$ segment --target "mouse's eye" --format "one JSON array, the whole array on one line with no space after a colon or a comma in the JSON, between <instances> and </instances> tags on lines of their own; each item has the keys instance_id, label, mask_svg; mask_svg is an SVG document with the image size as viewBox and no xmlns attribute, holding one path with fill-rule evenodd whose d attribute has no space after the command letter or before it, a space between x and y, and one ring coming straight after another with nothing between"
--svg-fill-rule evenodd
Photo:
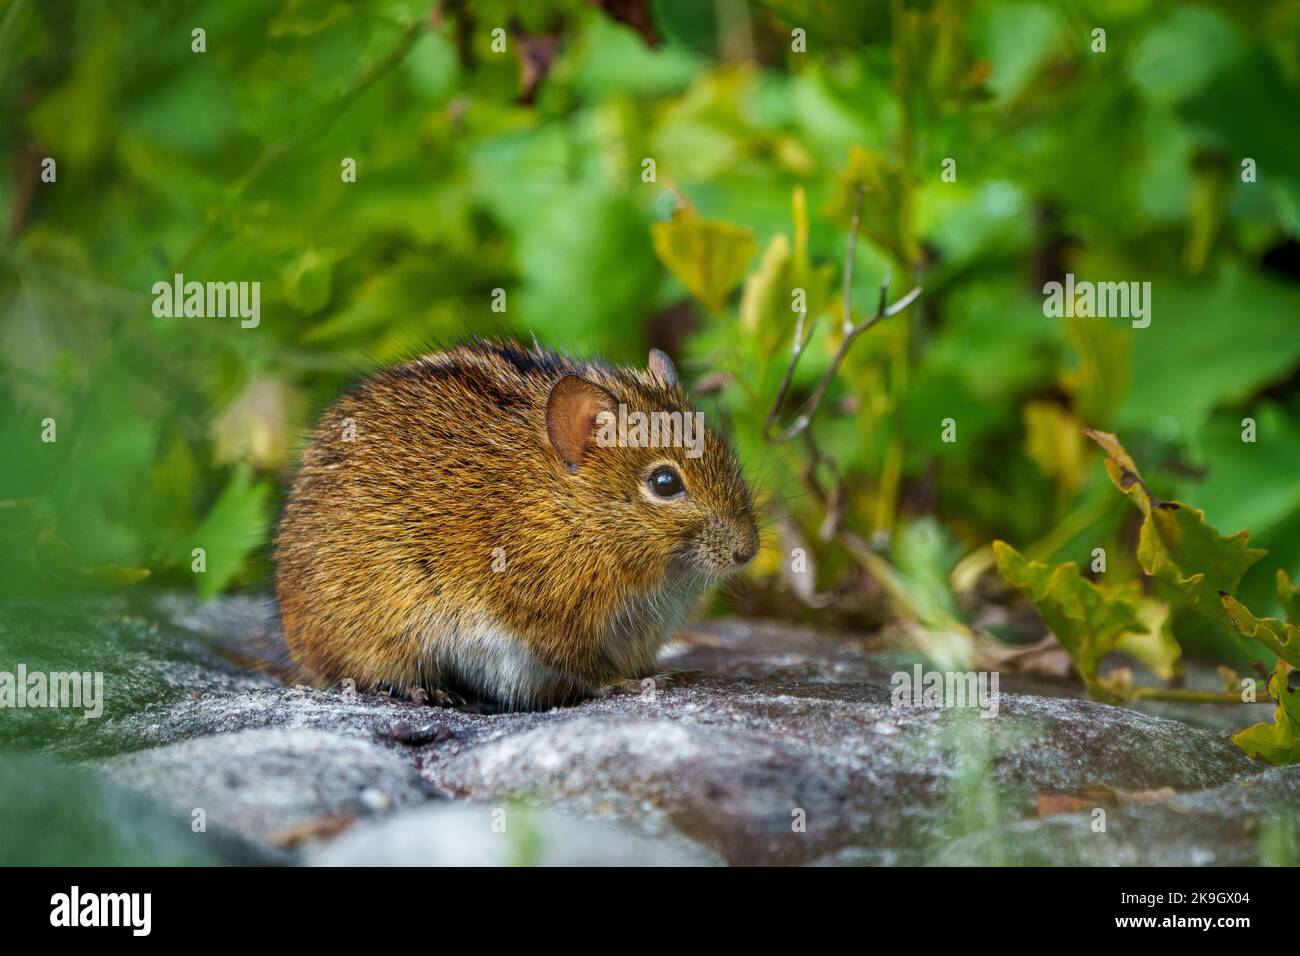
<instances>
[{"instance_id":1,"label":"mouse's eye","mask_svg":"<svg viewBox=\"0 0 1300 956\"><path fill-rule=\"evenodd\" d=\"M685 489L681 477L675 469L667 465L656 468L649 477L648 485L652 493L658 497L668 499L677 497L685 493Z\"/></svg>"}]
</instances>

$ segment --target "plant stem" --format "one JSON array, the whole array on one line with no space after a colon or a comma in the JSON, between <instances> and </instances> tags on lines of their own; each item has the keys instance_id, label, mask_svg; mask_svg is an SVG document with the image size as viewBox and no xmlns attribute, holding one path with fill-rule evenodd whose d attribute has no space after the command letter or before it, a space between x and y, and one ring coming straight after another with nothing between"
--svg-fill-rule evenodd
<instances>
[{"instance_id":1,"label":"plant stem","mask_svg":"<svg viewBox=\"0 0 1300 956\"><path fill-rule=\"evenodd\" d=\"M1165 700L1195 703L1210 703L1234 705L1246 703L1237 692L1198 691L1182 688L1136 687L1132 689L1131 696L1133 700L1146 699Z\"/></svg>"}]
</instances>

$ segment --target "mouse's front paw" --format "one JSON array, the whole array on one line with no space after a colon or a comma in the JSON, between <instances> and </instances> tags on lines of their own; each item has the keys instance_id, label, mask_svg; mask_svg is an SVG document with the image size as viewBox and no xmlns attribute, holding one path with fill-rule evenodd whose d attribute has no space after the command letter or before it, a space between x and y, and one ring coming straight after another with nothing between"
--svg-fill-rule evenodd
<instances>
[{"instance_id":1,"label":"mouse's front paw","mask_svg":"<svg viewBox=\"0 0 1300 956\"><path fill-rule=\"evenodd\" d=\"M467 700L458 693L435 688L427 690L421 686L410 690L409 696L411 701L419 705L434 706L446 708L459 708L467 705Z\"/></svg>"}]
</instances>

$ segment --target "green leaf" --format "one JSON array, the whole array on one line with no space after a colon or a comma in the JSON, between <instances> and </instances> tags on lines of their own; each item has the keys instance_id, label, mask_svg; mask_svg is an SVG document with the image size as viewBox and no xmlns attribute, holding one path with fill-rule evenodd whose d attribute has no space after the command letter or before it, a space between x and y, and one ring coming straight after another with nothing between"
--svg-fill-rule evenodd
<instances>
[{"instance_id":1,"label":"green leaf","mask_svg":"<svg viewBox=\"0 0 1300 956\"><path fill-rule=\"evenodd\" d=\"M1261 758L1275 765L1291 764L1300 762L1300 690L1291 690L1288 686L1288 676L1292 668L1285 661L1278 661L1268 685L1270 693L1277 703L1272 724L1262 723L1251 726L1234 735L1232 740L1250 756Z\"/></svg>"},{"instance_id":2,"label":"green leaf","mask_svg":"<svg viewBox=\"0 0 1300 956\"><path fill-rule=\"evenodd\" d=\"M1198 7L1188 7L1172 11L1145 34L1127 61L1127 72L1134 86L1143 96L1162 105L1170 105L1181 101L1205 87L1219 71L1230 65L1242 50L1241 39L1229 20L1214 10Z\"/></svg>"},{"instance_id":3,"label":"green leaf","mask_svg":"<svg viewBox=\"0 0 1300 956\"><path fill-rule=\"evenodd\" d=\"M848 222L857 203L857 194L860 189L863 195L858 228L877 245L887 251L895 261L915 261L921 255L914 238L904 230L906 196L911 195L910 183L906 171L879 150L866 150L854 145L850 151L847 167L840 180L834 201L833 215Z\"/></svg>"},{"instance_id":4,"label":"green leaf","mask_svg":"<svg viewBox=\"0 0 1300 956\"><path fill-rule=\"evenodd\" d=\"M267 526L267 503L270 491L269 482L253 482L248 466L239 466L234 472L209 513L194 533L191 548L203 547L206 558L206 572L199 576L198 588L202 597L209 598L221 592L240 571L247 556L263 544Z\"/></svg>"},{"instance_id":5,"label":"green leaf","mask_svg":"<svg viewBox=\"0 0 1300 956\"><path fill-rule=\"evenodd\" d=\"M1241 403L1271 382L1285 380L1300 360L1300 337L1294 334L1296 312L1300 304L1300 292L1293 283L1282 283L1264 274L1244 269L1234 263L1225 263L1213 282L1192 283L1155 277L1153 287L1159 290L1151 325L1132 334L1132 372L1130 388L1115 419L1118 426L1160 431L1172 429L1191 439L1203 428L1217 406ZM1243 336L1224 316L1238 313L1251 315L1251 335ZM1291 155L1279 145L1283 137L1300 139L1300 135L1289 129L1268 145L1282 150L1282 156ZM1263 144L1252 156L1264 167ZM1189 375L1194 375L1197 388L1188 388ZM1195 180L1188 181L1186 191L1196 191ZM1160 315L1178 318L1163 321Z\"/></svg>"},{"instance_id":6,"label":"green leaf","mask_svg":"<svg viewBox=\"0 0 1300 956\"><path fill-rule=\"evenodd\" d=\"M995 541L993 546L996 563L1002 577L1025 594L1070 656L1083 680L1095 694L1098 690L1098 669L1102 658L1113 649L1125 634L1146 634L1151 628L1143 622L1138 597L1131 587L1096 584L1082 577L1076 564L1071 561L1055 567L1027 559L1005 542Z\"/></svg>"},{"instance_id":7,"label":"green leaf","mask_svg":"<svg viewBox=\"0 0 1300 956\"><path fill-rule=\"evenodd\" d=\"M1278 568L1277 577L1277 590L1279 601L1283 606L1288 622L1293 625L1300 626L1300 587L1293 586L1285 570Z\"/></svg>"},{"instance_id":8,"label":"green leaf","mask_svg":"<svg viewBox=\"0 0 1300 956\"><path fill-rule=\"evenodd\" d=\"M960 620L960 613L949 582L951 571L961 556L961 548L950 531L932 517L925 517L900 525L891 544L891 556L903 585L919 618L923 623L949 625L955 620Z\"/></svg>"},{"instance_id":9,"label":"green leaf","mask_svg":"<svg viewBox=\"0 0 1300 956\"><path fill-rule=\"evenodd\" d=\"M1242 635L1258 641L1279 657L1295 667L1300 667L1300 627L1271 618L1257 618L1245 606L1229 595L1223 593L1221 600L1231 623Z\"/></svg>"},{"instance_id":10,"label":"green leaf","mask_svg":"<svg viewBox=\"0 0 1300 956\"><path fill-rule=\"evenodd\" d=\"M715 311L721 310L728 295L742 279L750 262L758 248L751 230L724 222L703 219L688 211L678 210L671 222L655 222L651 227L655 251L662 262L686 287L691 293Z\"/></svg>"},{"instance_id":11,"label":"green leaf","mask_svg":"<svg viewBox=\"0 0 1300 956\"><path fill-rule=\"evenodd\" d=\"M0 592L26 593L47 588L65 591L69 588L119 588L128 586L149 577L149 569L127 567L116 563L88 564L57 532L57 523L51 516L39 513L32 500L0 500L0 570Z\"/></svg>"},{"instance_id":12,"label":"green leaf","mask_svg":"<svg viewBox=\"0 0 1300 956\"><path fill-rule=\"evenodd\" d=\"M687 87L699 71L699 55L685 46L668 44L656 49L649 48L633 30L594 11L588 19L589 27L577 57L572 81L576 90L584 96L594 98L619 93L645 97L667 94Z\"/></svg>"},{"instance_id":13,"label":"green leaf","mask_svg":"<svg viewBox=\"0 0 1300 956\"><path fill-rule=\"evenodd\" d=\"M114 563L110 563L90 566L79 564L71 547L59 538L50 538L41 542L35 553L36 559L44 565L47 572L52 578L73 586L110 589L123 588L143 580L151 575L149 569L128 567Z\"/></svg>"},{"instance_id":14,"label":"green leaf","mask_svg":"<svg viewBox=\"0 0 1300 956\"><path fill-rule=\"evenodd\" d=\"M1195 463L1203 474L1187 477L1174 486L1225 527L1250 528L1253 539L1270 541L1270 557L1278 567L1300 567L1300 540L1286 528L1300 513L1300 483L1295 476L1300 473L1300 405L1294 412L1282 405L1263 400L1232 414L1221 414L1197 432ZM1257 428L1256 442L1242 441L1246 415L1252 418Z\"/></svg>"},{"instance_id":15,"label":"green leaf","mask_svg":"<svg viewBox=\"0 0 1300 956\"><path fill-rule=\"evenodd\" d=\"M284 278L285 295L290 305L305 315L315 314L328 302L331 291L333 264L314 247L308 247L286 270Z\"/></svg>"},{"instance_id":16,"label":"green leaf","mask_svg":"<svg viewBox=\"0 0 1300 956\"><path fill-rule=\"evenodd\" d=\"M1191 607L1214 619L1224 621L1229 618L1219 594L1235 592L1246 570L1266 554L1263 550L1249 548L1249 532L1243 530L1229 537L1222 536L1206 522L1204 512L1177 501L1164 501L1151 494L1132 459L1114 435L1089 429L1085 433L1102 447L1108 456L1105 465L1112 482L1132 499L1144 516L1138 543L1137 557L1145 573L1170 586L1185 598Z\"/></svg>"}]
</instances>

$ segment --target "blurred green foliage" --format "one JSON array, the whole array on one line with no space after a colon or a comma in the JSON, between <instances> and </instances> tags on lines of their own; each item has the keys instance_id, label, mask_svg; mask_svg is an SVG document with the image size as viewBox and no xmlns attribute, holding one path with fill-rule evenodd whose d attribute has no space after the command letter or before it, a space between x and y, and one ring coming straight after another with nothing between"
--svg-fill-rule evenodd
<instances>
[{"instance_id":1,"label":"blurred green foliage","mask_svg":"<svg viewBox=\"0 0 1300 956\"><path fill-rule=\"evenodd\" d=\"M894 540L900 587L957 613L941 584L995 537L1014 542L1033 561L1087 560L1095 547L1108 548L1110 576L1135 578L1133 510L1110 487L1084 426L1120 433L1155 494L1192 501L1226 534L1245 528L1270 557L1250 570L1238 593L1257 612L1275 615L1274 569L1300 570L1300 3L1147 0L827 3L816 0L652 0L611 4L493 0L252 0L128 2L9 0L0 11L0 588L23 592L151 579L212 593L265 581L273 511L310 418L360 372L471 333L503 333L638 364L651 344L671 351L708 412L729 421L737 445L785 532L815 551L818 587L831 588L855 563L818 534L826 508L806 491L807 448L766 442L762 428L791 352L796 286L819 325L796 375L786 415L808 396L839 342L840 286L855 188L866 189L851 279L855 317L869 316L887 273L895 296L920 283L922 300L855 343L817 420L821 482L843 481L842 525L872 543ZM1151 282L1151 323L1044 316L1042 286L1069 271L1081 280ZM261 320L155 317L150 288L178 272L190 279L261 282ZM1183 644L1232 651L1227 625L1180 612L1174 624ZM924 515L930 566L908 571L908 530ZM755 578L780 589L782 550L766 548ZM206 573L192 574L193 548L206 549ZM507 312L490 309L495 288L506 290ZM57 180L41 181L44 158L56 160ZM1241 440L1246 417L1258 423L1255 443ZM952 418L958 440L944 443L940 423ZM494 28L506 30L506 52L492 50Z\"/></svg>"}]
</instances>

